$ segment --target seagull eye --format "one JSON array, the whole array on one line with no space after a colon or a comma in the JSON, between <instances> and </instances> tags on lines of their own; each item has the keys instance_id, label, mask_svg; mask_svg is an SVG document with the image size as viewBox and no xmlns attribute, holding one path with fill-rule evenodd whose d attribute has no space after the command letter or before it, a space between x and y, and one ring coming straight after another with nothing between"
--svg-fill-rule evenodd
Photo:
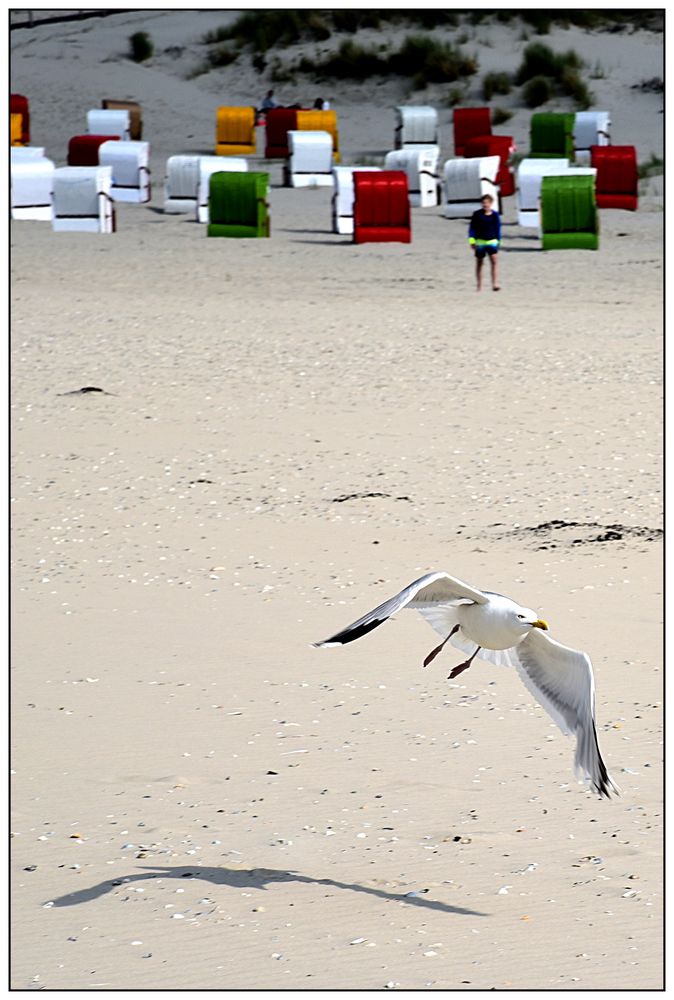
<instances>
[{"instance_id":1,"label":"seagull eye","mask_svg":"<svg viewBox=\"0 0 674 1000\"><path fill-rule=\"evenodd\" d=\"M518 619L523 620L524 620L525 616L522 614L518 614L517 617Z\"/></svg>"}]
</instances>

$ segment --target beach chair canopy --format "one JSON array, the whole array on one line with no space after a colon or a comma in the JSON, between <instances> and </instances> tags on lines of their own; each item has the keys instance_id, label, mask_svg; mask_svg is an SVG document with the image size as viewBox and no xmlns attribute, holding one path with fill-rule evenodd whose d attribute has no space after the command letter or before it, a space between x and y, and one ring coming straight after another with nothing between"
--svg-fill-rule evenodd
<instances>
[{"instance_id":1,"label":"beach chair canopy","mask_svg":"<svg viewBox=\"0 0 674 1000\"><path fill-rule=\"evenodd\" d=\"M591 146L591 164L597 171L596 194L598 208L616 208L634 211L638 208L638 173L636 148L632 146Z\"/></svg>"},{"instance_id":2,"label":"beach chair canopy","mask_svg":"<svg viewBox=\"0 0 674 1000\"><path fill-rule=\"evenodd\" d=\"M111 195L114 200L122 202L141 203L149 201L151 196L150 171L149 167L150 145L147 141L134 141L114 140L103 143L99 149L99 161L101 165L112 167L112 182Z\"/></svg>"},{"instance_id":3,"label":"beach chair canopy","mask_svg":"<svg viewBox=\"0 0 674 1000\"><path fill-rule=\"evenodd\" d=\"M513 174L509 165L509 159L515 148L513 136L492 135L478 136L466 140L464 155L468 158L484 157L498 155L500 160L500 165L496 180L502 197L514 195L515 187Z\"/></svg>"},{"instance_id":4,"label":"beach chair canopy","mask_svg":"<svg viewBox=\"0 0 674 1000\"><path fill-rule=\"evenodd\" d=\"M306 131L292 130L288 132L289 158L286 171L286 183L293 187L322 186L332 186L333 182L332 168L333 156L332 135L324 131Z\"/></svg>"},{"instance_id":5,"label":"beach chair canopy","mask_svg":"<svg viewBox=\"0 0 674 1000\"><path fill-rule=\"evenodd\" d=\"M208 223L209 218L210 177L217 172L247 172L249 164L245 158L237 157L204 156L199 159L196 215L197 221L201 223Z\"/></svg>"},{"instance_id":6,"label":"beach chair canopy","mask_svg":"<svg viewBox=\"0 0 674 1000\"><path fill-rule=\"evenodd\" d=\"M438 204L438 183L437 168L440 150L437 145L423 147L395 150L386 154L384 166L386 170L401 170L406 173L408 181L408 192L411 206L432 207Z\"/></svg>"},{"instance_id":7,"label":"beach chair canopy","mask_svg":"<svg viewBox=\"0 0 674 1000\"><path fill-rule=\"evenodd\" d=\"M582 111L575 114L573 138L576 162L589 165L591 157L591 147L595 145L602 146L610 146L610 129L611 125L609 111Z\"/></svg>"},{"instance_id":8,"label":"beach chair canopy","mask_svg":"<svg viewBox=\"0 0 674 1000\"><path fill-rule=\"evenodd\" d=\"M408 189L407 176L403 171L384 170L375 172L355 170L353 175L354 187L354 242L358 244L369 242L411 242L411 216Z\"/></svg>"},{"instance_id":9,"label":"beach chair canopy","mask_svg":"<svg viewBox=\"0 0 674 1000\"><path fill-rule=\"evenodd\" d=\"M114 204L110 196L112 181L112 168L107 166L95 167L64 167L56 170L54 176L54 214L52 223L54 231L62 232L67 231L110 233L114 232Z\"/></svg>"},{"instance_id":10,"label":"beach chair canopy","mask_svg":"<svg viewBox=\"0 0 674 1000\"><path fill-rule=\"evenodd\" d=\"M266 124L265 129L266 135L265 158L270 159L277 158L286 159L289 155L287 135L288 131L297 129L297 110L286 108L274 108L266 111Z\"/></svg>"},{"instance_id":11,"label":"beach chair canopy","mask_svg":"<svg viewBox=\"0 0 674 1000\"><path fill-rule=\"evenodd\" d=\"M571 113L537 113L532 115L530 126L530 158L556 158L573 159L574 151L573 136L575 116Z\"/></svg>"},{"instance_id":12,"label":"beach chair canopy","mask_svg":"<svg viewBox=\"0 0 674 1000\"><path fill-rule=\"evenodd\" d=\"M354 171L367 172L381 172L381 167L336 166L332 169L334 185L334 192L332 200L332 222L333 232L341 234L353 234L354 223L353 221L354 189L353 177Z\"/></svg>"},{"instance_id":13,"label":"beach chair canopy","mask_svg":"<svg viewBox=\"0 0 674 1000\"><path fill-rule=\"evenodd\" d=\"M260 172L217 172L210 176L209 218L207 233L208 237L265 237L269 235L269 217L268 206L269 174Z\"/></svg>"},{"instance_id":14,"label":"beach chair canopy","mask_svg":"<svg viewBox=\"0 0 674 1000\"><path fill-rule=\"evenodd\" d=\"M546 176L560 176L567 175L596 177L596 170L592 168L571 167L568 160L555 158L547 160L543 159L527 159L520 161L517 172L517 196L518 224L523 227L534 228L539 228L540 224L539 211L542 179Z\"/></svg>"},{"instance_id":15,"label":"beach chair canopy","mask_svg":"<svg viewBox=\"0 0 674 1000\"><path fill-rule=\"evenodd\" d=\"M107 110L127 110L129 113L129 131L130 139L136 141L142 139L142 114L140 105L134 101L111 99L102 99L102 109Z\"/></svg>"},{"instance_id":16,"label":"beach chair canopy","mask_svg":"<svg viewBox=\"0 0 674 1000\"><path fill-rule=\"evenodd\" d=\"M19 146L10 148L10 158L12 162L40 159L44 157L45 151L45 147L23 146Z\"/></svg>"},{"instance_id":17,"label":"beach chair canopy","mask_svg":"<svg viewBox=\"0 0 674 1000\"><path fill-rule=\"evenodd\" d=\"M491 135L491 111L489 107L478 107L476 108L456 108L453 112L454 145L455 157L465 156L469 155L465 149L467 141L473 137Z\"/></svg>"},{"instance_id":18,"label":"beach chair canopy","mask_svg":"<svg viewBox=\"0 0 674 1000\"><path fill-rule=\"evenodd\" d=\"M22 116L18 113L10 113L10 147L18 147L22 145Z\"/></svg>"},{"instance_id":19,"label":"beach chair canopy","mask_svg":"<svg viewBox=\"0 0 674 1000\"><path fill-rule=\"evenodd\" d=\"M324 132L329 133L332 139L332 154L336 163L340 162L339 141L336 112L332 110L298 110L296 128L301 131Z\"/></svg>"},{"instance_id":20,"label":"beach chair canopy","mask_svg":"<svg viewBox=\"0 0 674 1000\"><path fill-rule=\"evenodd\" d=\"M443 210L444 216L448 218L470 218L474 212L481 207L481 199L489 193L498 205L499 192L496 180L500 165L500 159L497 155L487 157L450 159L445 162L443 174L443 195L444 199Z\"/></svg>"},{"instance_id":21,"label":"beach chair canopy","mask_svg":"<svg viewBox=\"0 0 674 1000\"><path fill-rule=\"evenodd\" d=\"M125 109L112 110L98 109L93 109L87 112L87 125L88 133L94 135L107 135L126 140L130 139L130 112Z\"/></svg>"},{"instance_id":22,"label":"beach chair canopy","mask_svg":"<svg viewBox=\"0 0 674 1000\"><path fill-rule=\"evenodd\" d=\"M14 93L10 95L10 115L17 114L21 115L21 130L20 141L22 145L27 145L30 141L30 116L28 99L23 95Z\"/></svg>"},{"instance_id":23,"label":"beach chair canopy","mask_svg":"<svg viewBox=\"0 0 674 1000\"><path fill-rule=\"evenodd\" d=\"M10 163L11 193L10 199L12 220L27 220L50 221L52 217L55 164L50 159L31 155L18 156L12 155ZM20 151L25 154L29 151L23 146Z\"/></svg>"},{"instance_id":24,"label":"beach chair canopy","mask_svg":"<svg viewBox=\"0 0 674 1000\"><path fill-rule=\"evenodd\" d=\"M544 250L573 248L597 250L599 243L598 216L595 195L595 177L586 174L579 176L570 171L567 175L550 175L542 178L541 191L541 231Z\"/></svg>"},{"instance_id":25,"label":"beach chair canopy","mask_svg":"<svg viewBox=\"0 0 674 1000\"><path fill-rule=\"evenodd\" d=\"M395 138L394 145L396 149L403 149L418 146L438 145L438 115L436 109L430 106L411 106L399 106L395 108L396 119Z\"/></svg>"},{"instance_id":26,"label":"beach chair canopy","mask_svg":"<svg viewBox=\"0 0 674 1000\"><path fill-rule=\"evenodd\" d=\"M95 166L99 165L100 146L109 141L119 141L116 135L86 135L73 136L68 142L67 162L68 166Z\"/></svg>"},{"instance_id":27,"label":"beach chair canopy","mask_svg":"<svg viewBox=\"0 0 674 1000\"><path fill-rule=\"evenodd\" d=\"M216 110L216 123L215 154L222 156L252 154L256 152L256 136L255 129L256 111L254 107L222 106Z\"/></svg>"}]
</instances>

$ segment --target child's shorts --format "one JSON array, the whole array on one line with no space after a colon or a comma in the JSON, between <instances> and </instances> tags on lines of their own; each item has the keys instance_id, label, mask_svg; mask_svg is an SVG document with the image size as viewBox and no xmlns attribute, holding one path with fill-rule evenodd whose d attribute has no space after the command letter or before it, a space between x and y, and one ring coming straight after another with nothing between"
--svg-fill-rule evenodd
<instances>
[{"instance_id":1,"label":"child's shorts","mask_svg":"<svg viewBox=\"0 0 674 1000\"><path fill-rule=\"evenodd\" d=\"M478 259L484 259L486 255L492 256L498 253L499 247L497 246L477 246L473 249L475 250L475 254Z\"/></svg>"}]
</instances>

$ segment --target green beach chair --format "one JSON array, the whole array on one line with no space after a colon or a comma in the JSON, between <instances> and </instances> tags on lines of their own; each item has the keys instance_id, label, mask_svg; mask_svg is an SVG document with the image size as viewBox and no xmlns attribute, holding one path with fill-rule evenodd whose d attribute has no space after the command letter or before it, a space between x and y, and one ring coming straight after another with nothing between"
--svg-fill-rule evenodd
<instances>
[{"instance_id":1,"label":"green beach chair","mask_svg":"<svg viewBox=\"0 0 674 1000\"><path fill-rule=\"evenodd\" d=\"M530 158L565 158L572 161L574 157L573 135L575 119L575 115L571 113L537 113L532 116L530 126Z\"/></svg>"},{"instance_id":2,"label":"green beach chair","mask_svg":"<svg viewBox=\"0 0 674 1000\"><path fill-rule=\"evenodd\" d=\"M223 172L213 173L210 178L209 195L209 220L207 231L208 237L268 237L270 233L270 222L267 198L269 183L269 174L260 172Z\"/></svg>"},{"instance_id":3,"label":"green beach chair","mask_svg":"<svg viewBox=\"0 0 674 1000\"><path fill-rule=\"evenodd\" d=\"M543 250L574 248L597 250L599 245L599 228L595 189L595 177L588 175L575 177L567 175L543 176L541 186L541 223Z\"/></svg>"}]
</instances>

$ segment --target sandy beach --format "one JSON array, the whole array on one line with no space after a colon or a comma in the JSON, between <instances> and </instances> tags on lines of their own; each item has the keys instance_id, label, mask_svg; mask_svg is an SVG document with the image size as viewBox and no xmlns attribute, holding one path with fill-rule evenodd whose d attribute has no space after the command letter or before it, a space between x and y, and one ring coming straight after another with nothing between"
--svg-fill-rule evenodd
<instances>
[{"instance_id":1,"label":"sandy beach","mask_svg":"<svg viewBox=\"0 0 674 1000\"><path fill-rule=\"evenodd\" d=\"M12 32L11 87L31 100L32 142L63 166L69 137L85 131L85 113L107 96L140 100L152 152L153 198L148 205L119 205L117 234L53 233L48 223L12 222L12 989L659 989L662 985L662 579L661 440L663 177L644 180L638 212L602 211L600 250L542 253L536 232L516 226L515 198L504 199L501 292L476 294L464 220L444 220L439 209L413 209L413 243L357 246L331 232L330 191L284 189L280 163L251 158L272 177L270 240L209 239L192 217L163 215L163 164L173 152L212 152L216 106L258 102L266 88L245 66L183 79L199 56L199 38L237 13L155 11ZM512 597L548 619L554 638L589 653L595 670L597 729L607 765L623 795L602 801L573 779L573 747L514 674L480 661L454 682L446 676L462 654L448 649L426 671L420 665L438 637L410 611L344 650L309 647L433 568ZM636 144L640 163L662 153L662 96L633 87L662 73L662 34L568 31L545 35L545 43L600 61L607 75L591 81L596 107L611 109L613 142ZM439 105L440 86L423 95L392 83L333 88L345 164L392 149L396 103L437 103L444 157L452 155L451 108ZM482 72L517 68L524 43L515 27L490 23L474 28ZM150 32L158 52L147 66L124 58L127 37L136 29ZM513 119L499 127L527 151L529 114L512 97ZM277 88L282 99L316 96L299 85ZM69 395L86 385L106 392Z\"/></svg>"}]
</instances>

